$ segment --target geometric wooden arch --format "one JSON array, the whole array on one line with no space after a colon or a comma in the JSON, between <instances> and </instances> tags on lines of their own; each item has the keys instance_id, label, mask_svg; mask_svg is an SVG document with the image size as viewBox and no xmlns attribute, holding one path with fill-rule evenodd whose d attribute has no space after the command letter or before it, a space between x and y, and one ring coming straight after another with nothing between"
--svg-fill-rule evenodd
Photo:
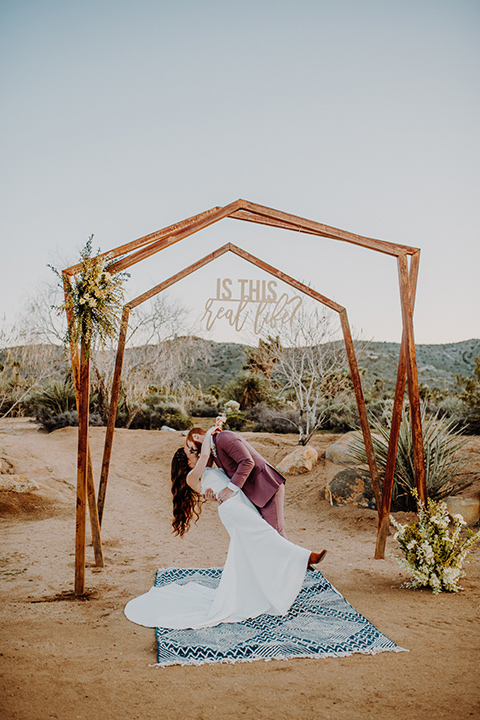
<instances>
[{"instance_id":1,"label":"geometric wooden arch","mask_svg":"<svg viewBox=\"0 0 480 720\"><path fill-rule=\"evenodd\" d=\"M404 394L407 383L412 426L412 438L416 484L420 500L426 502L427 493L425 473L418 379L413 327L413 316L419 265L420 249L362 236L243 200L238 200L226 206L214 208L101 254L118 260L110 262L109 273L120 272L195 233L225 218L231 218L349 243L395 257L397 262L403 328L386 468L383 480L379 477L372 444L361 383L345 308L234 245L228 243L126 304L123 312L102 465L98 502L95 497L92 465L88 437L89 362L72 342L71 356L79 416L79 437L77 482L75 593L84 594L86 501L88 497L96 564L103 565L100 534L114 430L129 313L135 307L227 252L232 252L339 313L350 368L379 516L375 558L384 558ZM65 287L71 278L82 269L78 264L63 270Z\"/></svg>"}]
</instances>

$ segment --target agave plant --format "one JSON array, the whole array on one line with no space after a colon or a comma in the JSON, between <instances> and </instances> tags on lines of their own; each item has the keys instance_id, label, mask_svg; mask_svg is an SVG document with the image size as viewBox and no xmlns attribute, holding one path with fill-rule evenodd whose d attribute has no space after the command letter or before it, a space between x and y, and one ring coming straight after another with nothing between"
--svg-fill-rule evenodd
<instances>
[{"instance_id":1,"label":"agave plant","mask_svg":"<svg viewBox=\"0 0 480 720\"><path fill-rule=\"evenodd\" d=\"M464 469L469 458L463 450L467 439L462 436L454 421L427 414L425 405L422 405L421 412L427 491L428 497L437 502L450 495L454 495L472 484L475 479L472 473L467 474ZM410 409L403 407L394 479L392 502L392 510L415 510L416 504L413 494L416 489ZM374 433L373 444L380 476L384 476L386 468L390 430L378 421L373 421L372 426ZM348 450L352 457L361 464L367 464L367 457L362 437L358 433Z\"/></svg>"}]
</instances>

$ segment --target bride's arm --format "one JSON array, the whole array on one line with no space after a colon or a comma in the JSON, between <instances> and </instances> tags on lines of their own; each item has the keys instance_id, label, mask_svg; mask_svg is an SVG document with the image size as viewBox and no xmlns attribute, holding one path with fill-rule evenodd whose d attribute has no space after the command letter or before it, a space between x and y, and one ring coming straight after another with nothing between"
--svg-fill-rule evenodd
<instances>
[{"instance_id":1,"label":"bride's arm","mask_svg":"<svg viewBox=\"0 0 480 720\"><path fill-rule=\"evenodd\" d=\"M195 467L188 473L186 480L188 485L199 494L201 494L201 477L209 461L211 452L211 437L214 432L219 430L216 426L209 429L206 433L202 442L202 448Z\"/></svg>"}]
</instances>

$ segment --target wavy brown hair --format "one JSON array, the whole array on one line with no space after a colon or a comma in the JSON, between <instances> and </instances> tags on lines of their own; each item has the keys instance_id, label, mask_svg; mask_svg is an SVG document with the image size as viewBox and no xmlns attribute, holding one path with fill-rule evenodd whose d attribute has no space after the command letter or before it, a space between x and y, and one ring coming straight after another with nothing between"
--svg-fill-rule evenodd
<instances>
[{"instance_id":1,"label":"wavy brown hair","mask_svg":"<svg viewBox=\"0 0 480 720\"><path fill-rule=\"evenodd\" d=\"M187 476L191 469L188 464L188 460L184 448L179 448L175 453L172 459L171 468L171 487L173 499L173 519L172 523L174 534L182 536L188 531L193 515L196 523L201 513L201 496L188 485L186 480Z\"/></svg>"}]
</instances>

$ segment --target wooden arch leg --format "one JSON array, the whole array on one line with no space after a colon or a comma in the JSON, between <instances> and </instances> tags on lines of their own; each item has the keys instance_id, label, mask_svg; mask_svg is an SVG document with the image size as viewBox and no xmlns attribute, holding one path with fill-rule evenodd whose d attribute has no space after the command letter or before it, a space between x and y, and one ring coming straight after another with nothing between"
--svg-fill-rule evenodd
<instances>
[{"instance_id":1,"label":"wooden arch leg","mask_svg":"<svg viewBox=\"0 0 480 720\"><path fill-rule=\"evenodd\" d=\"M98 497L98 514L100 526L102 522L109 471L117 412L121 378L130 310L129 306L125 306L122 317L117 354L111 393L109 413L105 438L104 449Z\"/></svg>"}]
</instances>

